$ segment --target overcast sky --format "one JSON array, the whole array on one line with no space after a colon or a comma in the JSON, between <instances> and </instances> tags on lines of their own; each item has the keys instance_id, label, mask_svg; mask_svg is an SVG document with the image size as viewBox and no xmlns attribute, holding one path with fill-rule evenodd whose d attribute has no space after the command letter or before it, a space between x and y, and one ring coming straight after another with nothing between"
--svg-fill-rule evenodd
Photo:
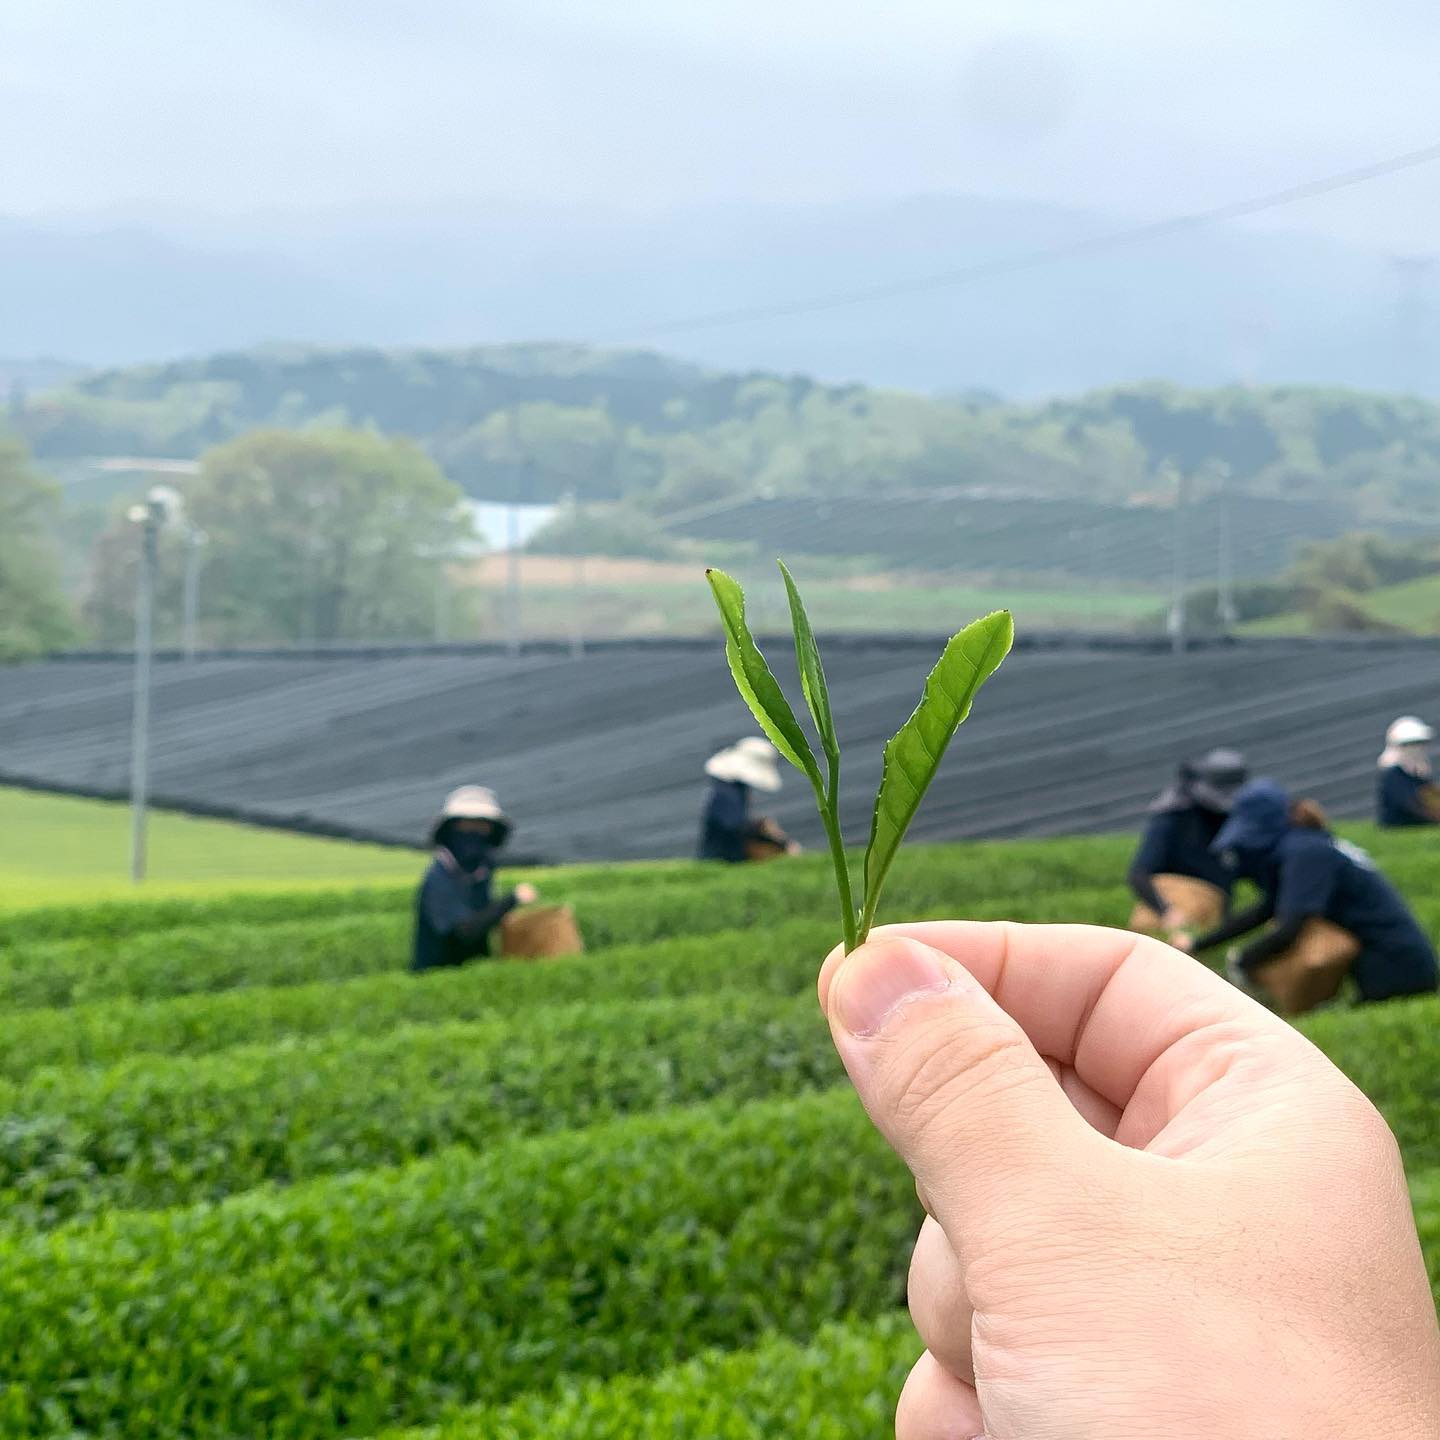
<instances>
[{"instance_id":1,"label":"overcast sky","mask_svg":"<svg viewBox=\"0 0 1440 1440\"><path fill-rule=\"evenodd\" d=\"M402 204L491 198L642 209L733 199L840 200L944 191L1023 196L1150 217L1233 199L1440 140L1440 6L1429 0L1003 0L511 0L0 0L0 210L18 215L142 205L229 213L358 202L391 213ZM1282 223L1394 249L1440 249L1440 166L1286 211Z\"/></svg>"}]
</instances>

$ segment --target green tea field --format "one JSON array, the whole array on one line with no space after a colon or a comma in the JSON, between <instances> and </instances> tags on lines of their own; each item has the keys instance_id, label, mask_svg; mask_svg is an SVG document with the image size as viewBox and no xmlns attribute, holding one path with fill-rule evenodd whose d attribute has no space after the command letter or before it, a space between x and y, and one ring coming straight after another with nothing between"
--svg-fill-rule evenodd
<instances>
[{"instance_id":1,"label":"green tea field","mask_svg":"<svg viewBox=\"0 0 1440 1440\"><path fill-rule=\"evenodd\" d=\"M307 841L291 841L292 874L258 867L235 889L199 874L150 898L118 898L72 878L69 899L0 910L0 1437L484 1440L528 1437L867 1440L886 1434L903 1376L920 1349L901 1306L918 1211L913 1183L863 1116L844 1080L813 996L817 964L835 939L832 882L822 857L734 870L675 864L543 872L545 897L574 903L590 952L538 964L495 962L416 978L404 973L416 856L337 846L306 873ZM1120 838L917 847L896 864L885 918L945 915L1123 924L1130 904L1120 880L1130 841ZM1305 1027L1385 1111L1403 1146L1433 1282L1440 1294L1440 1075L1434 1053L1440 998L1360 1010L1337 1005ZM1428 838L1356 831L1440 935L1439 868ZM27 857L12 839L1 864L13 876Z\"/></svg>"}]
</instances>

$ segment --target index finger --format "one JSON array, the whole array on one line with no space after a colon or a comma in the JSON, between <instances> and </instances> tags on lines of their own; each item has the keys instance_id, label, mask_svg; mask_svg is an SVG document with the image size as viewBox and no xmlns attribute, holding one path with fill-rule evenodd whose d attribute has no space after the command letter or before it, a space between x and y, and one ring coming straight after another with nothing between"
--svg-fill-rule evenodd
<instances>
[{"instance_id":1,"label":"index finger","mask_svg":"<svg viewBox=\"0 0 1440 1440\"><path fill-rule=\"evenodd\" d=\"M1199 1061L1239 1041L1257 1052L1272 1052L1277 1063L1293 1063L1312 1048L1288 1025L1193 959L1158 941L1122 931L1079 925L1025 925L1006 922L939 921L880 927L873 937L903 935L941 951L960 963L1022 1027L1039 1053L1074 1069L1086 1086L1123 1111L1132 1104L1146 1079L1144 1102L1151 1115L1127 1117L1152 1135L1216 1076ZM822 999L831 964L822 975Z\"/></svg>"}]
</instances>

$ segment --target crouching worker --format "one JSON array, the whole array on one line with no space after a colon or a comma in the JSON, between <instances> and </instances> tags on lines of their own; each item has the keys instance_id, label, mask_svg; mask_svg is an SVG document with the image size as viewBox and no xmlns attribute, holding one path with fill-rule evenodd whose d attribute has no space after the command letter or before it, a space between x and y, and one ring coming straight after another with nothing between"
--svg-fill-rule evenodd
<instances>
[{"instance_id":1,"label":"crouching worker","mask_svg":"<svg viewBox=\"0 0 1440 1440\"><path fill-rule=\"evenodd\" d=\"M1128 927L1133 931L1168 936L1216 927L1228 912L1232 875L1222 858L1211 848L1248 773L1245 758L1235 750L1215 749L1198 760L1181 765L1176 781L1156 798L1126 878L1137 902Z\"/></svg>"},{"instance_id":2,"label":"crouching worker","mask_svg":"<svg viewBox=\"0 0 1440 1440\"><path fill-rule=\"evenodd\" d=\"M512 826L490 789L466 785L451 792L431 830L435 854L417 895L415 936L411 969L416 972L459 965L490 954L490 934L517 905L533 903L538 897L535 887L524 883L497 899L492 896L492 882L496 852L506 843Z\"/></svg>"},{"instance_id":3,"label":"crouching worker","mask_svg":"<svg viewBox=\"0 0 1440 1440\"><path fill-rule=\"evenodd\" d=\"M1432 992L1437 988L1437 962L1432 943L1400 896L1363 851L1331 835L1324 814L1312 800L1291 801L1273 780L1257 780L1243 788L1213 845L1237 873L1260 887L1260 902L1193 940L1178 936L1181 947L1202 950L1233 940L1272 920L1271 928L1230 957L1229 974L1239 986L1261 993L1284 1014L1298 1015L1334 997L1347 973L1353 975L1362 1002Z\"/></svg>"},{"instance_id":4,"label":"crouching worker","mask_svg":"<svg viewBox=\"0 0 1440 1440\"><path fill-rule=\"evenodd\" d=\"M698 852L699 858L734 863L771 859L781 855L798 853L799 847L772 819L752 814L753 792L774 793L781 789L777 750L762 737L747 737L709 758L704 769L711 782L704 806Z\"/></svg>"},{"instance_id":5,"label":"crouching worker","mask_svg":"<svg viewBox=\"0 0 1440 1440\"><path fill-rule=\"evenodd\" d=\"M1434 737L1432 728L1416 716L1404 716L1392 723L1386 733L1384 749L1378 759L1377 800L1377 820L1382 827L1393 828L1428 826L1440 823L1440 790L1435 783L1427 747Z\"/></svg>"}]
</instances>

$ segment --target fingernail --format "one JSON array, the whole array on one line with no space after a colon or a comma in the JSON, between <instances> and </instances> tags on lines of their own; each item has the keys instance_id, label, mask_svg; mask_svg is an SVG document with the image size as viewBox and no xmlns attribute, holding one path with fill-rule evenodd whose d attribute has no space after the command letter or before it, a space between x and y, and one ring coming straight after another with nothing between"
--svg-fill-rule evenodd
<instances>
[{"instance_id":1,"label":"fingernail","mask_svg":"<svg viewBox=\"0 0 1440 1440\"><path fill-rule=\"evenodd\" d=\"M890 1016L908 1000L947 989L953 980L941 954L913 940L881 940L861 947L845 960L832 983L833 1010L840 1023L855 1036L869 1036L881 1030Z\"/></svg>"}]
</instances>

